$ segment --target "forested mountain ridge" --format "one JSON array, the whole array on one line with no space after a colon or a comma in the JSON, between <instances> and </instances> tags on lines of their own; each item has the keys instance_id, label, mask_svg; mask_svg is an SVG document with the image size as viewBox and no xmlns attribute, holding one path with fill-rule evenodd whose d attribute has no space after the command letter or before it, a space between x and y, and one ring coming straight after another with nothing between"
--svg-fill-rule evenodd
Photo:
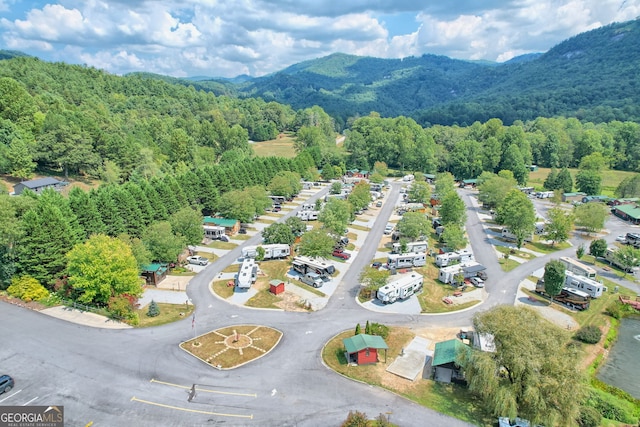
<instances>
[{"instance_id":1,"label":"forested mountain ridge","mask_svg":"<svg viewBox=\"0 0 640 427\"><path fill-rule=\"evenodd\" d=\"M570 38L541 55L501 64L462 61L433 55L400 59L385 59L338 54L296 64L276 73L236 85L240 96L256 96L288 104L297 109L317 105L344 123L348 117L375 111L388 118L403 115L413 117L421 124L467 124L499 117L506 125L516 120L531 120L537 117L570 116L597 122L613 120L640 120L640 87L637 83L640 67L640 19L608 25ZM203 88L214 82L198 81Z\"/></svg>"}]
</instances>

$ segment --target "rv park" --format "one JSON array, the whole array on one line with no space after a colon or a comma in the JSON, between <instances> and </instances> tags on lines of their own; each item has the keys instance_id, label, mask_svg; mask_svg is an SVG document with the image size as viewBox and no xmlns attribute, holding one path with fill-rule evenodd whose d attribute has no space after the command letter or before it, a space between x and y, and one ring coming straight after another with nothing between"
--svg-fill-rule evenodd
<instances>
[{"instance_id":1,"label":"rv park","mask_svg":"<svg viewBox=\"0 0 640 427\"><path fill-rule=\"evenodd\" d=\"M47 357L58 360L55 371L41 365L37 341L22 343L31 360L9 361L5 365L25 381L2 400L5 405L15 403L17 389L35 399L42 394L77 396L77 403L67 405L75 419L89 425L113 425L95 409L96 402L110 401L148 420L148 424L208 425L206 419L231 425L339 425L351 409L375 416L382 414L397 426L428 425L436 426L491 425L494 419L471 404L471 399L454 386L458 373L447 361L435 366L446 346L470 345L483 346L481 337L473 338L472 315L497 305L527 305L561 328L576 330L583 317L595 311L593 307L612 295L614 287L640 293L632 274L622 279L603 263L590 263L607 288L592 300L592 308L581 313L558 304L550 305L536 290L536 280L541 278L546 261L562 257L575 258L578 245L587 244L594 236L576 231L565 245L552 248L538 236L519 250L478 201L475 188L456 189L466 207L465 230L469 245L454 253L441 251L435 228L401 254L393 233L407 206L403 197L412 178L391 180L368 209L357 215L345 233L347 258L310 259L296 255L294 248L262 244L261 230L293 216L304 217L309 230L321 225L306 213L329 193L331 182L307 186L294 200L286 201L247 226L219 241L220 236L192 248L192 255L211 260L203 265L188 263L186 275L166 277L166 282L147 287L143 301L183 306L182 320L154 328L127 329L104 319L75 316L76 325L12 306L5 324L7 337L47 333L55 322L56 342L47 347ZM391 332L383 343L352 340L354 327L370 323L385 325ZM361 272L373 267L389 274L385 287L363 298ZM611 215L599 236L614 246L616 237L631 229L629 224ZM98 370L109 390L84 387L83 376ZM125 338L128 352L146 354L145 362L131 360L114 349ZM532 198L539 217L543 221L551 202L544 198ZM66 354L65 343L81 339L86 345L82 354ZM49 385L64 379L65 391L51 389L37 380L47 374ZM197 355L196 349L210 342L215 350L208 357ZM72 312L49 309L48 314L69 320ZM349 360L343 364L337 356L346 350ZM424 208L425 215L435 219L434 211ZM262 259L256 260L259 246L265 253ZM456 410L442 400L453 401Z\"/></svg>"}]
</instances>

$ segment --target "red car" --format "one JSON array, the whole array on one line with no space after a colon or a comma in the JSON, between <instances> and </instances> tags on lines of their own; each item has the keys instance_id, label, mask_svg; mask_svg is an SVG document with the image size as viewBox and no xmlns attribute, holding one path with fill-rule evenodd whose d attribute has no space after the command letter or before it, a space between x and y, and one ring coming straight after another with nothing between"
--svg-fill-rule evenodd
<instances>
[{"instance_id":1,"label":"red car","mask_svg":"<svg viewBox=\"0 0 640 427\"><path fill-rule=\"evenodd\" d=\"M340 258L345 260L349 259L351 255L348 253L341 250L334 250L332 253L332 255L338 258Z\"/></svg>"}]
</instances>

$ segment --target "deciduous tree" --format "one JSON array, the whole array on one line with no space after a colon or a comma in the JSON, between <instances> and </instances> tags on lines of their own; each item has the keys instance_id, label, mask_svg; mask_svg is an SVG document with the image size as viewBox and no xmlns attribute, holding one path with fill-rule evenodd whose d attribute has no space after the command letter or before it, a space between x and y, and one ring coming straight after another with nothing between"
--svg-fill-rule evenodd
<instances>
[{"instance_id":1,"label":"deciduous tree","mask_svg":"<svg viewBox=\"0 0 640 427\"><path fill-rule=\"evenodd\" d=\"M265 244L284 244L291 245L295 240L295 236L290 226L286 224L282 223L274 223L264 229L262 232L263 239Z\"/></svg>"},{"instance_id":2,"label":"deciduous tree","mask_svg":"<svg viewBox=\"0 0 640 427\"><path fill-rule=\"evenodd\" d=\"M441 204L439 212L442 224L446 227L448 226L461 227L463 226L466 220L466 207L463 201L457 193L458 192L450 192L441 200Z\"/></svg>"},{"instance_id":3,"label":"deciduous tree","mask_svg":"<svg viewBox=\"0 0 640 427\"><path fill-rule=\"evenodd\" d=\"M431 225L425 215L419 212L406 212L397 225L397 229L401 234L403 236L416 241L420 236L424 236L428 235Z\"/></svg>"},{"instance_id":4,"label":"deciduous tree","mask_svg":"<svg viewBox=\"0 0 640 427\"><path fill-rule=\"evenodd\" d=\"M319 229L315 229L305 233L302 237L297 251L302 255L314 257L328 258L331 254L336 240L324 230Z\"/></svg>"},{"instance_id":5,"label":"deciduous tree","mask_svg":"<svg viewBox=\"0 0 640 427\"><path fill-rule=\"evenodd\" d=\"M606 205L602 203L586 203L576 207L574 212L576 221L576 224L585 227L590 232L597 232L603 228L604 228L604 224L608 214Z\"/></svg>"},{"instance_id":6,"label":"deciduous tree","mask_svg":"<svg viewBox=\"0 0 640 427\"><path fill-rule=\"evenodd\" d=\"M203 218L200 212L190 207L186 206L181 209L170 216L169 221L173 231L176 235L182 235L185 239L187 245L197 245L201 243L204 236L203 222Z\"/></svg>"},{"instance_id":7,"label":"deciduous tree","mask_svg":"<svg viewBox=\"0 0 640 427\"><path fill-rule=\"evenodd\" d=\"M590 244L589 253L596 258L604 256L608 247L606 240L602 239L595 239L597 240L593 240Z\"/></svg>"},{"instance_id":8,"label":"deciduous tree","mask_svg":"<svg viewBox=\"0 0 640 427\"><path fill-rule=\"evenodd\" d=\"M137 264L129 246L121 240L104 235L93 235L85 243L77 245L67 254L67 288L74 299L87 304L107 305L112 297L127 295L134 297L142 296L142 287L138 272Z\"/></svg>"},{"instance_id":9,"label":"deciduous tree","mask_svg":"<svg viewBox=\"0 0 640 427\"><path fill-rule=\"evenodd\" d=\"M544 283L545 293L549 295L552 299L560 293L564 284L565 278L565 265L561 262L557 260L552 260L545 265L544 274Z\"/></svg>"},{"instance_id":10,"label":"deciduous tree","mask_svg":"<svg viewBox=\"0 0 640 427\"><path fill-rule=\"evenodd\" d=\"M186 246L186 239L182 236L177 236L174 234L170 223L166 221L161 221L152 224L143 232L142 240L152 256L152 260L164 262L175 262L178 256Z\"/></svg>"},{"instance_id":11,"label":"deciduous tree","mask_svg":"<svg viewBox=\"0 0 640 427\"><path fill-rule=\"evenodd\" d=\"M516 236L517 246L519 249L524 242L525 238L532 234L535 229L535 224L536 216L533 204L526 194L516 189L514 189L508 192L503 202L496 210L496 218L497 222L508 227L511 232Z\"/></svg>"},{"instance_id":12,"label":"deciduous tree","mask_svg":"<svg viewBox=\"0 0 640 427\"><path fill-rule=\"evenodd\" d=\"M560 208L556 207L549 210L548 215L550 220L548 224L545 225L545 232L549 240L551 240L553 244L566 241L569 237L569 234L573 227L574 218L572 214Z\"/></svg>"},{"instance_id":13,"label":"deciduous tree","mask_svg":"<svg viewBox=\"0 0 640 427\"><path fill-rule=\"evenodd\" d=\"M535 311L525 307L500 306L475 315L473 323L476 331L481 334L492 334L497 351L491 352L470 349L459 354L459 363L463 366L470 390L481 398L486 409L497 416L520 417L528 419L534 424L569 426L575 424L584 392L581 373L575 361L579 356L576 346L568 345L569 337L566 332L544 319Z\"/></svg>"}]
</instances>

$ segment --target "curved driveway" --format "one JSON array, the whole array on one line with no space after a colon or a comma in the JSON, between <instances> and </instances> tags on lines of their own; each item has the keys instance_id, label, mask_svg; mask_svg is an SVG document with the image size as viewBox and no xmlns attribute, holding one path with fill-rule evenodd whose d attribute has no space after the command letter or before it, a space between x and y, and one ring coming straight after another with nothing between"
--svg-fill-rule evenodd
<instances>
[{"instance_id":1,"label":"curved driveway","mask_svg":"<svg viewBox=\"0 0 640 427\"><path fill-rule=\"evenodd\" d=\"M322 346L335 334L369 320L387 324L415 327L468 325L473 314L499 304L513 304L519 281L533 271L543 267L548 257L536 258L508 273L502 273L465 190L460 192L469 209L467 229L477 260L487 267L490 279L486 286L488 297L484 303L472 310L444 315L410 315L374 313L363 309L356 301L359 284L357 279L361 270L373 257L384 228L393 209L399 186L394 184L390 195L360 251L325 308L317 312L305 313L256 310L233 306L212 295L207 286L221 269L240 255L239 246L193 278L188 289L190 298L196 303L195 330L190 319L155 328L117 330L92 328L67 322L7 304L0 305L1 370L16 377L16 387L8 394L0 395L0 405L64 405L66 425L81 426L93 422L93 426L324 426L339 425L352 409L364 412L371 417L387 413L396 425L462 426L467 424L418 405L389 392L344 378L325 367L321 359ZM285 332L282 341L268 356L236 370L218 371L180 350L177 344L199 333L238 323L265 324ZM188 391L194 383L198 385L197 395L188 403ZM553 255L574 254L576 249L571 248ZM257 244L260 236L253 236L246 244ZM318 192L312 199L324 195Z\"/></svg>"}]
</instances>

